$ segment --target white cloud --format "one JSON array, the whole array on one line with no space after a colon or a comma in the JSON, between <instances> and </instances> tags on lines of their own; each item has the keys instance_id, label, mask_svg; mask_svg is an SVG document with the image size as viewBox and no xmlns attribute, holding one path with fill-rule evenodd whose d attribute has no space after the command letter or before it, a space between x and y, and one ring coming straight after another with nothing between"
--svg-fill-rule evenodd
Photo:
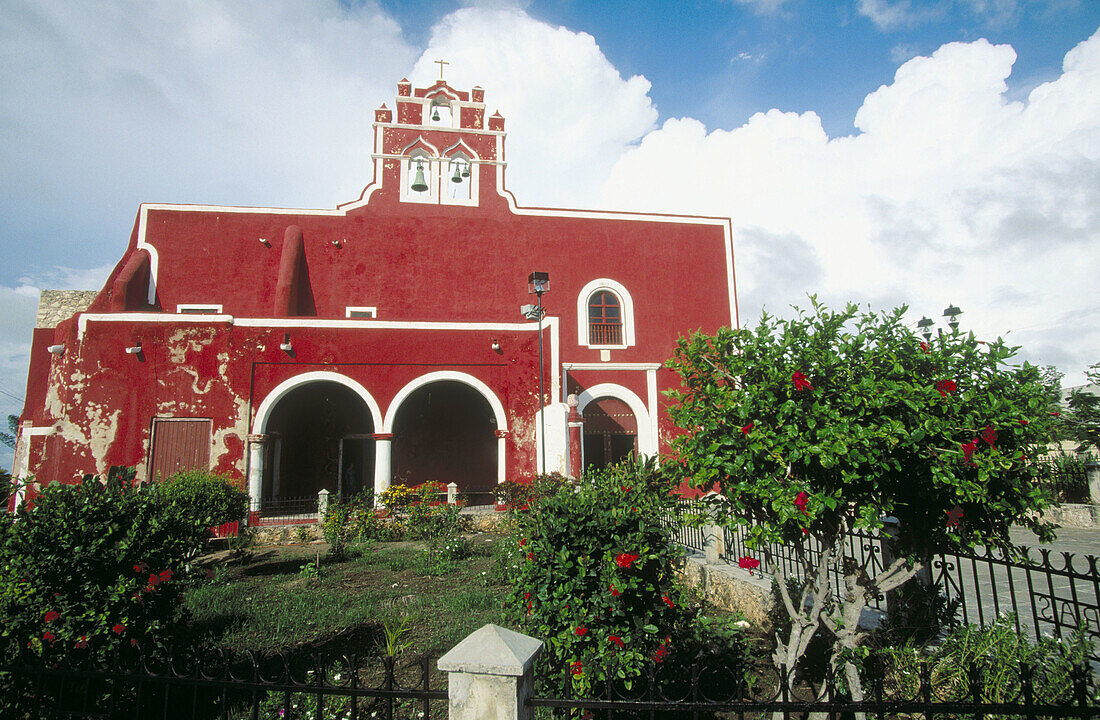
<instances>
[{"instance_id":1,"label":"white cloud","mask_svg":"<svg viewBox=\"0 0 1100 720\"><path fill-rule=\"evenodd\" d=\"M459 89L479 85L486 89L487 113L499 109L506 120L507 185L521 205L542 204L579 206L593 204L600 183L626 148L654 126L658 114L647 94L651 84L643 77L635 76L624 80L601 52L592 35L538 22L517 9L465 8L444 17L434 29L429 46L418 59L410 79L416 87L430 84L438 78L439 67L433 61L445 57L451 64L445 68L447 81Z\"/></svg>"},{"instance_id":2,"label":"white cloud","mask_svg":"<svg viewBox=\"0 0 1100 720\"><path fill-rule=\"evenodd\" d=\"M865 300L879 306L909 303L914 313L935 316L950 302L964 307L964 325L987 337L1008 332L1034 362L1056 363L1075 380L1084 367L1100 359L1100 288L1092 278L1100 262L1100 32L1067 53L1061 77L1035 88L1024 103L1006 100L1006 80L1016 57L1012 48L982 41L944 45L930 57L916 57L898 68L894 82L868 95L855 118L859 135L829 139L814 113L761 112L737 129L709 131L692 118L670 120L625 154L603 187L605 205L730 215L737 229L736 248L743 317L751 322L763 305L780 312L794 293L819 292L828 298Z\"/></svg>"},{"instance_id":3,"label":"white cloud","mask_svg":"<svg viewBox=\"0 0 1100 720\"><path fill-rule=\"evenodd\" d=\"M946 11L946 5L943 1L932 3L919 3L915 6L908 0L857 0L856 7L859 14L866 17L881 30L888 31L899 28L912 27L943 16Z\"/></svg>"},{"instance_id":4,"label":"white cloud","mask_svg":"<svg viewBox=\"0 0 1100 720\"><path fill-rule=\"evenodd\" d=\"M776 14L788 0L733 0L738 4L748 6L754 13L764 15Z\"/></svg>"}]
</instances>

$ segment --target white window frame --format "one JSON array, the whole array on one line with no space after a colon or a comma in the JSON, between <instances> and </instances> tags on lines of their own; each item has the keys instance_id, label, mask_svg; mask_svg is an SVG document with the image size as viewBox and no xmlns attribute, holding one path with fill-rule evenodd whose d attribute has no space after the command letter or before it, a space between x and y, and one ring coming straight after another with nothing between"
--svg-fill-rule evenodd
<instances>
[{"instance_id":1,"label":"white window frame","mask_svg":"<svg viewBox=\"0 0 1100 720\"><path fill-rule=\"evenodd\" d=\"M578 334L578 346L596 349L623 349L636 345L635 333L634 310L632 298L626 288L620 283L614 280L606 278L601 278L592 281L584 286L578 296L577 302ZM619 299L622 318L623 331L623 343L616 345L596 344L590 343L588 304L592 295L600 291L609 291Z\"/></svg>"},{"instance_id":2,"label":"white window frame","mask_svg":"<svg viewBox=\"0 0 1100 720\"><path fill-rule=\"evenodd\" d=\"M346 306L346 312L345 317L351 319L373 319L377 318L377 308L373 306ZM356 312L365 313L364 315L355 315Z\"/></svg>"},{"instance_id":3,"label":"white window frame","mask_svg":"<svg viewBox=\"0 0 1100 720\"><path fill-rule=\"evenodd\" d=\"M223 314L223 304L195 304L181 303L176 305L176 310L177 314L209 315L219 315Z\"/></svg>"}]
</instances>

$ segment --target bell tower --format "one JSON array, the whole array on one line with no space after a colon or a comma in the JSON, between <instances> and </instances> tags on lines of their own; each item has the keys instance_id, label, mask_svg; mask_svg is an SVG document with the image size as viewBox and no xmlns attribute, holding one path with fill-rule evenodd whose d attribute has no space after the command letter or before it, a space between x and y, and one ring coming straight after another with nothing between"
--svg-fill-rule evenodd
<instances>
[{"instance_id":1,"label":"bell tower","mask_svg":"<svg viewBox=\"0 0 1100 720\"><path fill-rule=\"evenodd\" d=\"M503 183L504 118L498 113L485 117L484 89L475 85L469 92L452 88L442 77L429 87L415 89L406 78L398 83L394 110L383 105L375 111L374 140L375 187L371 190L392 201L417 204L480 207L483 200L497 195Z\"/></svg>"}]
</instances>

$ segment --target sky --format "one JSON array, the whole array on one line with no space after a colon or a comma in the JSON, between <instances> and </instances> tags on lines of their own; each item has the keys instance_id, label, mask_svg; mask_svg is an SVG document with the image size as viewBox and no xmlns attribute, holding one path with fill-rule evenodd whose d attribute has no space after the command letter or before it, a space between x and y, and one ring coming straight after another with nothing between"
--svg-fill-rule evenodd
<instances>
[{"instance_id":1,"label":"sky","mask_svg":"<svg viewBox=\"0 0 1100 720\"><path fill-rule=\"evenodd\" d=\"M731 217L742 324L751 327L762 311L785 316L811 292L833 307L851 301L876 310L908 304L912 323L958 304L963 329L1021 346L1020 358L1064 372L1063 386L1085 383L1084 370L1100 359L1100 3L1094 0L686 0L679 2L350 0L0 0L0 417L21 412L37 297L40 289L98 289L124 252L140 202L330 208L359 196L369 177L372 109L392 101L399 78L427 86L439 75L435 59L447 60L446 80L459 89L485 87L487 106L507 117L508 186L520 204L706 214Z\"/></svg>"}]
</instances>

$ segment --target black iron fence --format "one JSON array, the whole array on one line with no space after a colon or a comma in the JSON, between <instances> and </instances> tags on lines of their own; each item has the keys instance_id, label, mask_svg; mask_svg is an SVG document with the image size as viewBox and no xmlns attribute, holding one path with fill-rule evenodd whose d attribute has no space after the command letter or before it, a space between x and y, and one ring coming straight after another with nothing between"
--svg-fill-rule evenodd
<instances>
[{"instance_id":1,"label":"black iron fence","mask_svg":"<svg viewBox=\"0 0 1100 720\"><path fill-rule=\"evenodd\" d=\"M1047 490L1056 503L1090 503L1086 465L1091 461L1095 462L1096 458L1090 455L1062 454L1039 457L1035 462L1038 472L1036 482Z\"/></svg>"},{"instance_id":2,"label":"black iron fence","mask_svg":"<svg viewBox=\"0 0 1100 720\"><path fill-rule=\"evenodd\" d=\"M858 702L844 682L831 672L820 678L804 678L780 669L768 678L747 673L743 667L708 663L708 658L699 658L689 667L663 668L651 665L641 677L597 683L594 694L584 697L548 692L536 685L536 693L525 702L530 708L551 708L572 713L571 717L591 717L585 712L600 711L607 718L712 718L721 713L720 717L757 718L825 713L831 718L852 717L854 713L871 713L878 717L949 717L966 716L1080 718L1100 717L1095 678L1088 665L1035 666L1016 664L1006 667L987 660L963 666L905 656L873 656L864 661L863 684Z\"/></svg>"},{"instance_id":3,"label":"black iron fence","mask_svg":"<svg viewBox=\"0 0 1100 720\"><path fill-rule=\"evenodd\" d=\"M328 720L338 718L388 720L446 718L447 690L427 655L404 662L388 657L297 655L258 656L220 652L147 658L136 651L97 661L89 657L69 656L59 663L46 666L34 656L5 656L0 662L0 718L132 718L174 720L178 718L239 720L263 718Z\"/></svg>"},{"instance_id":4,"label":"black iron fence","mask_svg":"<svg viewBox=\"0 0 1100 720\"><path fill-rule=\"evenodd\" d=\"M250 502L249 525L255 527L273 526L316 523L318 519L318 499L317 495L297 498L253 498ZM335 495L331 500L336 501Z\"/></svg>"},{"instance_id":5,"label":"black iron fence","mask_svg":"<svg viewBox=\"0 0 1100 720\"><path fill-rule=\"evenodd\" d=\"M1007 553L998 548L980 548L972 552L944 553L932 556L922 577L927 584L937 586L948 600L960 600L961 620L966 624L989 625L1001 615L1014 615L1017 630L1038 639L1044 636L1068 637L1081 626L1093 640L1092 660L1100 663L1100 557L1020 546L1015 553ZM790 544L770 544L763 548L750 549L747 545L748 529L741 526L725 530L720 559L734 565L743 556L750 556L760 561L758 572L765 576L774 576L780 563L789 577L801 577L804 571ZM854 531L842 538L846 554L867 569L872 577L888 564L889 537L872 532ZM705 539L696 519L701 510L700 504L684 501L666 519L675 528L675 538L687 548L705 552ZM807 537L804 546L812 561L820 556L820 547L815 539ZM843 590L843 579L837 570L830 577L833 592L839 599ZM869 609L886 612L888 599L880 596L868 602Z\"/></svg>"}]
</instances>

